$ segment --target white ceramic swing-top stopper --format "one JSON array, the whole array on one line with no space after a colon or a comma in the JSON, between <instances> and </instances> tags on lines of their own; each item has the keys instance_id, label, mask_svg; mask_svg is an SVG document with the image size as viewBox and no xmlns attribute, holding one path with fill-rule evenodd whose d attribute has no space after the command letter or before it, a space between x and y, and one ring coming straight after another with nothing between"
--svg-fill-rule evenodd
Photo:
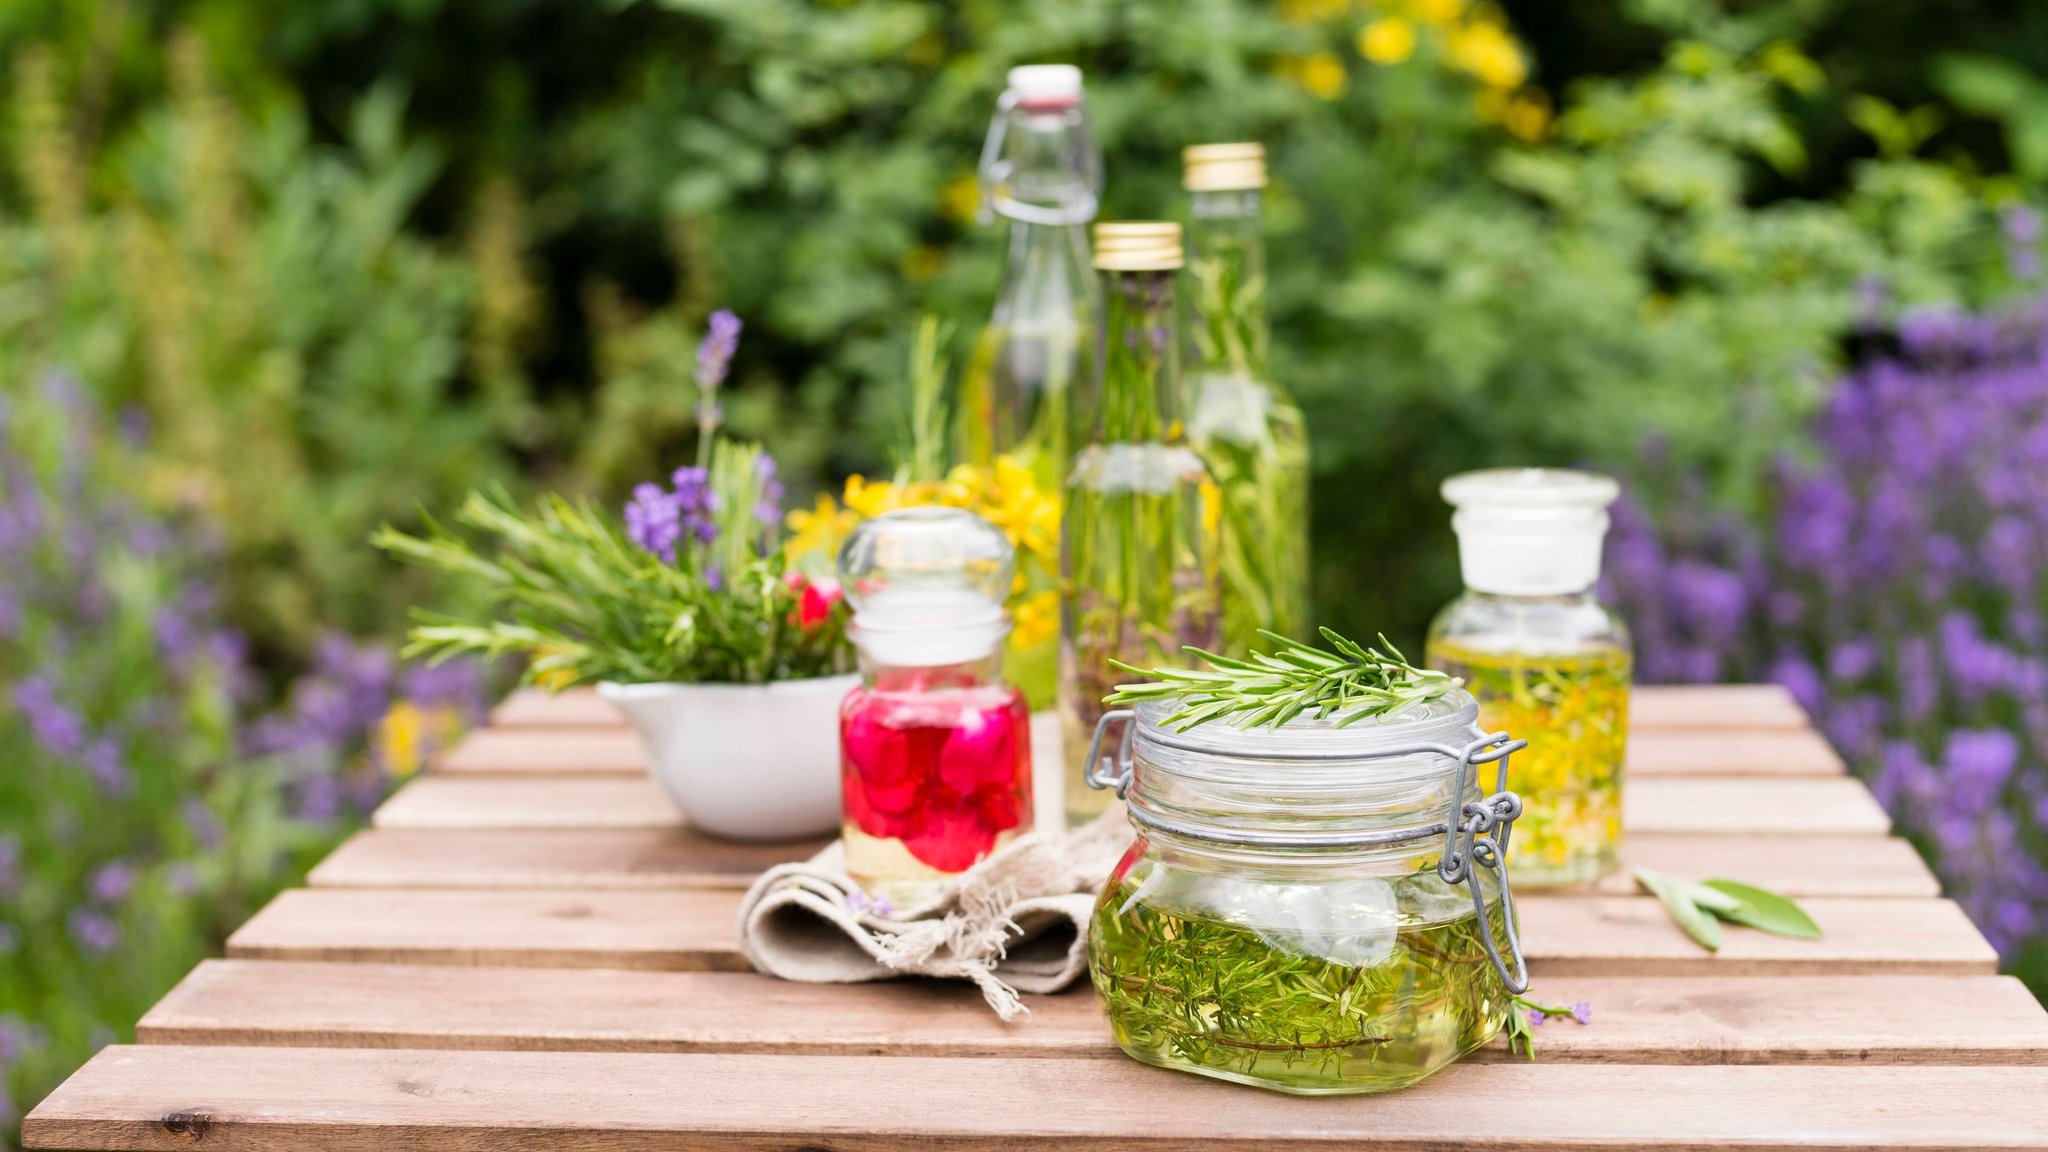
<instances>
[{"instance_id":1,"label":"white ceramic swing-top stopper","mask_svg":"<svg viewBox=\"0 0 2048 1152\"><path fill-rule=\"evenodd\" d=\"M1619 485L1609 477L1585 472L1549 469L1495 469L1458 474L1443 482L1442 497L1456 509L1451 523L1458 537L1464 584L1474 591L1504 595L1564 595L1585 591L1598 582L1602 547L1609 520L1606 509L1619 495Z\"/></svg>"}]
</instances>

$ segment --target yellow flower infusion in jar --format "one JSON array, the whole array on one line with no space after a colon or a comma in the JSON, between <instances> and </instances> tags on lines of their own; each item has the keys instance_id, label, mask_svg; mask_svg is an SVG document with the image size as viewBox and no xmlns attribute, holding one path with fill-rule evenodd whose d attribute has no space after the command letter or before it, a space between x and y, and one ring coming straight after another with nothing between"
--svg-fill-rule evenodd
<instances>
[{"instance_id":1,"label":"yellow flower infusion in jar","mask_svg":"<svg viewBox=\"0 0 2048 1152\"><path fill-rule=\"evenodd\" d=\"M1480 724L1490 731L1507 729L1530 743L1515 759L1506 784L1525 800L1511 852L1517 878L1526 886L1562 887L1589 883L1615 866L1621 835L1623 768L1632 662L1626 627L1594 594L1609 505L1619 492L1612 479L1585 473L1531 469L1476 472L1453 477L1443 487L1453 506L1467 591L1440 612L1430 630L1427 663L1461 679L1480 705ZM1492 766L1482 766L1482 787L1502 787Z\"/></svg>"},{"instance_id":2,"label":"yellow flower infusion in jar","mask_svg":"<svg viewBox=\"0 0 2048 1152\"><path fill-rule=\"evenodd\" d=\"M1569 885L1593 879L1614 867L1621 834L1621 786L1631 659L1626 647L1597 643L1573 652L1530 654L1481 638L1468 641L1441 641L1429 647L1429 665L1461 678L1480 704L1480 724L1489 730L1507 729L1530 743L1530 748L1514 758L1509 785L1525 799L1511 852L1517 875L1527 885ZM1502 787L1493 765L1481 766L1481 788L1491 791Z\"/></svg>"}]
</instances>

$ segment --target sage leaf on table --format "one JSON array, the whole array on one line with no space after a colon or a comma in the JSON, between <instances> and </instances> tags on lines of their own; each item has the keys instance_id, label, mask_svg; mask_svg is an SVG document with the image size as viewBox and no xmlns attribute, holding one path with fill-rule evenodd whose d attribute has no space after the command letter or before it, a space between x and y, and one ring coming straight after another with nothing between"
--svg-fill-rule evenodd
<instances>
[{"instance_id":1,"label":"sage leaf on table","mask_svg":"<svg viewBox=\"0 0 2048 1152\"><path fill-rule=\"evenodd\" d=\"M1637 884L1657 897L1679 927L1701 947L1717 952L1722 938L1720 921L1728 921L1784 937L1809 940L1821 938L1819 926L1789 898L1755 886L1724 879L1711 879L1697 884L1680 881L1640 866L1633 871Z\"/></svg>"},{"instance_id":2,"label":"sage leaf on table","mask_svg":"<svg viewBox=\"0 0 2048 1152\"><path fill-rule=\"evenodd\" d=\"M1711 952L1717 952L1722 938L1719 922L1696 902L1687 890L1688 886L1649 869L1640 867L1634 870L1634 876L1639 885L1657 897L1679 927L1700 946Z\"/></svg>"},{"instance_id":3,"label":"sage leaf on table","mask_svg":"<svg viewBox=\"0 0 2048 1152\"><path fill-rule=\"evenodd\" d=\"M1772 892L1731 880L1710 879L1703 882L1704 887L1733 899L1737 906L1729 911L1714 910L1723 918L1773 934L1794 939L1818 939L1822 935L1818 925L1791 900Z\"/></svg>"}]
</instances>

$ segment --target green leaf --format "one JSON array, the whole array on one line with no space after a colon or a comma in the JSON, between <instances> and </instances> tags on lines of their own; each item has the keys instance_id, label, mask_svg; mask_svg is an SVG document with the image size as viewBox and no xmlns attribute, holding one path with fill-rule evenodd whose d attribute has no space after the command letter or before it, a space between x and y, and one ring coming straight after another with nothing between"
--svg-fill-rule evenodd
<instances>
[{"instance_id":1,"label":"green leaf","mask_svg":"<svg viewBox=\"0 0 2048 1152\"><path fill-rule=\"evenodd\" d=\"M1702 886L1735 901L1736 907L1730 910L1712 909L1722 918L1780 936L1797 939L1819 939L1822 934L1817 924L1792 900L1772 892L1739 882L1721 879L1708 879Z\"/></svg>"},{"instance_id":2,"label":"green leaf","mask_svg":"<svg viewBox=\"0 0 2048 1152\"><path fill-rule=\"evenodd\" d=\"M1698 944L1709 951L1717 952L1721 941L1721 930L1718 922L1696 904L1685 891L1685 886L1649 869L1639 867L1634 870L1634 877L1639 885L1657 897L1676 923Z\"/></svg>"},{"instance_id":3,"label":"green leaf","mask_svg":"<svg viewBox=\"0 0 2048 1152\"><path fill-rule=\"evenodd\" d=\"M1742 907L1742 899L1706 885L1674 882L1678 884L1684 895L1699 908L1725 918Z\"/></svg>"}]
</instances>

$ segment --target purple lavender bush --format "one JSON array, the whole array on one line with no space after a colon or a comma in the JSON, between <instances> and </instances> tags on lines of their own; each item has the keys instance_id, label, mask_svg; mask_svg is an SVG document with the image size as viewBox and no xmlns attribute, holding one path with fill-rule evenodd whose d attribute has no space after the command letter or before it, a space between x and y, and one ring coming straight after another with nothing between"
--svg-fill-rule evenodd
<instances>
[{"instance_id":1,"label":"purple lavender bush","mask_svg":"<svg viewBox=\"0 0 2048 1152\"><path fill-rule=\"evenodd\" d=\"M156 515L133 499L145 429L133 418L113 433L74 379L48 374L0 392L0 765L0 1023L0 1148L13 1146L19 1111L40 1098L97 1046L124 1036L141 1013L280 886L319 857L364 809L479 708L482 687L473 664L401 673L388 652L330 638L313 668L266 717L262 681L239 634L227 626L212 582L221 564L221 537L205 525Z\"/></svg>"},{"instance_id":2,"label":"purple lavender bush","mask_svg":"<svg viewBox=\"0 0 2048 1152\"><path fill-rule=\"evenodd\" d=\"M1680 511L1654 527L1638 508L1621 508L1610 545L1607 588L1633 620L1645 681L1770 679L1789 687L1934 865L1945 886L2037 994L2048 993L2048 562L2048 300L1992 316L1926 310L1901 321L1896 351L1875 357L1838 383L1814 425L1812 457L1780 467L1768 535L1728 518L1686 519L1686 494L1660 502Z\"/></svg>"}]
</instances>

